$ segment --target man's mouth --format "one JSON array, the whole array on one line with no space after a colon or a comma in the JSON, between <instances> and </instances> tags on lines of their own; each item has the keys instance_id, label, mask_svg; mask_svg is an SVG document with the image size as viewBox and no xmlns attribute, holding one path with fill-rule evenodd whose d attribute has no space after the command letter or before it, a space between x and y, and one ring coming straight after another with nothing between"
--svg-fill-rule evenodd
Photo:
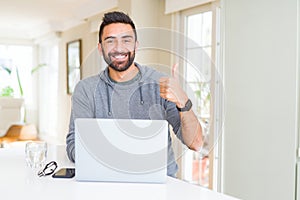
<instances>
[{"instance_id":1,"label":"man's mouth","mask_svg":"<svg viewBox=\"0 0 300 200\"><path fill-rule=\"evenodd\" d=\"M127 53L119 54L120 53L116 54L111 54L111 56L114 60L119 61L123 61L123 60L127 59L128 55Z\"/></svg>"}]
</instances>

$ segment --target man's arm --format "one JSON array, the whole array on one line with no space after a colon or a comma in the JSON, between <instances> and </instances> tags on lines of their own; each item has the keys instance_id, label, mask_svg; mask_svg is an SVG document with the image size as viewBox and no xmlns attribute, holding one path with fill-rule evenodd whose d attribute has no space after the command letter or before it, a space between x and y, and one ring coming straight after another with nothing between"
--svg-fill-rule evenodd
<instances>
[{"instance_id":1,"label":"man's arm","mask_svg":"<svg viewBox=\"0 0 300 200\"><path fill-rule=\"evenodd\" d=\"M182 136L185 143L191 149L195 151L199 151L203 144L202 132L202 128L196 116L192 110L184 112L180 112L180 116L182 125Z\"/></svg>"},{"instance_id":2,"label":"man's arm","mask_svg":"<svg viewBox=\"0 0 300 200\"><path fill-rule=\"evenodd\" d=\"M190 109L189 111L185 111L179 112L180 114L182 133L182 137L185 144L191 149L197 151L200 149L203 144L202 128L194 112ZM175 103L178 108L184 108L188 100L188 96L186 94L180 86L178 80L177 65L174 65L172 69L172 78L166 77L162 77L159 82L160 82L160 93L161 97Z\"/></svg>"}]
</instances>

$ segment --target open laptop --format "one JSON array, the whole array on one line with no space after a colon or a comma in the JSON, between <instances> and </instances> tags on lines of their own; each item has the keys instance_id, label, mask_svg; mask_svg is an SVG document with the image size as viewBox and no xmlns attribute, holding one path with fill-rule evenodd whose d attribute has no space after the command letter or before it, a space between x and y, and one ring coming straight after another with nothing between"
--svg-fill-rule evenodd
<instances>
[{"instance_id":1,"label":"open laptop","mask_svg":"<svg viewBox=\"0 0 300 200\"><path fill-rule=\"evenodd\" d=\"M105 119L85 118L75 119L75 177L77 181L92 181L115 182L127 182L150 183L162 183L166 182L167 170L168 134L168 123L164 120L144 120L122 119Z\"/></svg>"}]
</instances>

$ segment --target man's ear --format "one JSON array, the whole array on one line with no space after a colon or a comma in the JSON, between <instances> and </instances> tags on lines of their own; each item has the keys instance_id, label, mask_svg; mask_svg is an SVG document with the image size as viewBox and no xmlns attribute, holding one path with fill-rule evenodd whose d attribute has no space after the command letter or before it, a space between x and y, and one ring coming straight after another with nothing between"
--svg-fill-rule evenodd
<instances>
[{"instance_id":1,"label":"man's ear","mask_svg":"<svg viewBox=\"0 0 300 200\"><path fill-rule=\"evenodd\" d=\"M98 51L101 56L102 54L102 47L101 43L98 43Z\"/></svg>"},{"instance_id":2,"label":"man's ear","mask_svg":"<svg viewBox=\"0 0 300 200\"><path fill-rule=\"evenodd\" d=\"M135 46L135 50L137 50L139 46L139 41L134 42L136 43Z\"/></svg>"}]
</instances>

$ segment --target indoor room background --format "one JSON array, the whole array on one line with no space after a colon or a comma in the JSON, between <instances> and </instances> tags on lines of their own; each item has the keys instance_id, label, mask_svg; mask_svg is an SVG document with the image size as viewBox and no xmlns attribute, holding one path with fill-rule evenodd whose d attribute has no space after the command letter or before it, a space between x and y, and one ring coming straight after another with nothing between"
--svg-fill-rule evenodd
<instances>
[{"instance_id":1,"label":"indoor room background","mask_svg":"<svg viewBox=\"0 0 300 200\"><path fill-rule=\"evenodd\" d=\"M14 97L24 99L20 119L27 124L33 124L38 132L38 137L51 143L64 144L69 122L72 92L77 81L98 73L107 66L97 51L99 25L105 12L119 10L129 14L135 22L139 34L140 48L137 52L136 61L156 68L170 75L173 63L179 63L182 84L190 93L193 99L194 109L207 135L207 152L202 153L189 151L177 142L174 146L180 166L179 178L202 187L207 187L242 199L257 200L300 200L300 183L299 90L300 86L299 75L299 18L299 0L264 0L185 0L80 0L69 3L57 0L47 2L49 9L43 10L52 20L44 20L26 8L36 9L36 0L0 2L0 90L10 85L14 90ZM18 17L18 7L28 11L26 18L31 18L31 24L11 23L11 13ZM54 4L61 4L53 14L49 12ZM0 136L4 136L7 126L0 126ZM198 79L192 75L199 71L203 75ZM77 54L79 61L67 59ZM5 67L13 70L9 74ZM154 42L154 46L150 46L149 42ZM201 67L192 67L198 63ZM21 80L22 92L18 79Z\"/></svg>"}]
</instances>

